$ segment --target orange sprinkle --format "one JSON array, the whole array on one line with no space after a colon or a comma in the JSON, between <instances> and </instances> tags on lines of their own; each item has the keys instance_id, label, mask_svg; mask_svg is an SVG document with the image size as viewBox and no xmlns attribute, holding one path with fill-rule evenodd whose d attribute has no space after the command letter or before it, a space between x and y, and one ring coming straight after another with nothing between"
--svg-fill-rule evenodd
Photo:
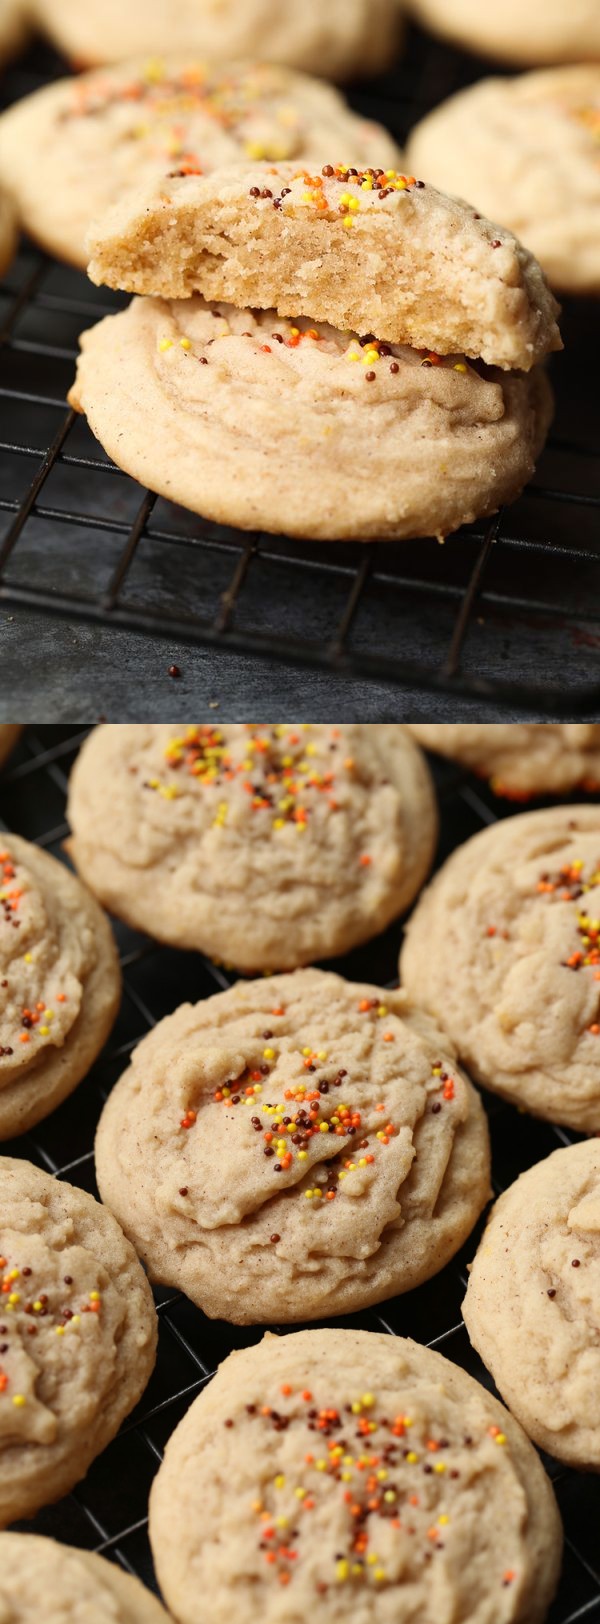
<instances>
[{"instance_id":1,"label":"orange sprinkle","mask_svg":"<svg viewBox=\"0 0 600 1624\"><path fill-rule=\"evenodd\" d=\"M359 858L360 866L367 867L372 863L372 857L368 854L364 854Z\"/></svg>"}]
</instances>

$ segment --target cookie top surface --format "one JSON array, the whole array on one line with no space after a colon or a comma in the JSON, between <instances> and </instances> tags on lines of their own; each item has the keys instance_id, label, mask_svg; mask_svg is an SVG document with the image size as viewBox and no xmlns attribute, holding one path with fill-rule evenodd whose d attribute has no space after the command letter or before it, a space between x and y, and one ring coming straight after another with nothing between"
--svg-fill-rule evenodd
<instances>
[{"instance_id":1,"label":"cookie top surface","mask_svg":"<svg viewBox=\"0 0 600 1624\"><path fill-rule=\"evenodd\" d=\"M472 50L524 65L571 61L600 60L600 0L569 0L534 0L525 7L517 0L486 0L484 7L479 0L409 0L410 10L418 20Z\"/></svg>"},{"instance_id":2,"label":"cookie top surface","mask_svg":"<svg viewBox=\"0 0 600 1624\"><path fill-rule=\"evenodd\" d=\"M40 26L65 53L82 64L127 60L143 51L160 54L175 51L195 52L220 61L246 57L287 64L329 78L347 78L358 72L377 72L389 62L399 41L401 24L397 0L330 0L325 10L320 0L304 0L300 7L291 0L130 0L126 7L117 0L87 0L83 7L78 0L35 0L31 7Z\"/></svg>"},{"instance_id":3,"label":"cookie top surface","mask_svg":"<svg viewBox=\"0 0 600 1624\"><path fill-rule=\"evenodd\" d=\"M272 1338L227 1359L171 1437L150 1497L150 1536L163 1592L182 1624L198 1624L198 1595L211 1593L211 1617L219 1624L230 1618L233 1599L239 1624L298 1622L312 1610L327 1624L347 1619L439 1624L441 1617L477 1624L535 1624L543 1618L556 1581L562 1539L552 1491L534 1450L510 1415L473 1380L436 1353L407 1340L380 1334L330 1329Z\"/></svg>"},{"instance_id":4,"label":"cookie top surface","mask_svg":"<svg viewBox=\"0 0 600 1624\"><path fill-rule=\"evenodd\" d=\"M86 982L96 962L95 922L97 909L75 876L35 845L11 834L2 835L0 848L0 1089L25 1078L44 1054L63 1047L82 1009Z\"/></svg>"},{"instance_id":5,"label":"cookie top surface","mask_svg":"<svg viewBox=\"0 0 600 1624\"><path fill-rule=\"evenodd\" d=\"M91 280L135 292L179 299L194 292L244 308L277 309L279 314L328 322L342 332L349 328L384 340L447 353L457 351L500 367L528 370L561 343L556 321L558 308L534 259L509 233L479 216L469 206L393 169L349 170L336 165L335 159L314 173L293 163L228 166L212 177L181 176L127 197L91 228L89 239Z\"/></svg>"},{"instance_id":6,"label":"cookie top surface","mask_svg":"<svg viewBox=\"0 0 600 1624\"><path fill-rule=\"evenodd\" d=\"M600 289L600 67L589 64L525 75L514 80L496 79L481 82L453 98L428 116L412 133L406 158L418 173L450 192L458 190L480 209L511 228L537 257L553 286L562 291L597 293Z\"/></svg>"},{"instance_id":7,"label":"cookie top surface","mask_svg":"<svg viewBox=\"0 0 600 1624\"><path fill-rule=\"evenodd\" d=\"M136 479L218 522L319 540L371 540L447 534L515 497L531 474L552 414L551 393L541 368L526 376L473 368L460 356L445 357L343 335L328 326L206 303L197 295L173 304L145 297L84 335L71 402L86 413L95 434L115 461ZM369 458L364 460L359 448L369 442Z\"/></svg>"},{"instance_id":8,"label":"cookie top surface","mask_svg":"<svg viewBox=\"0 0 600 1624\"><path fill-rule=\"evenodd\" d=\"M530 1435L547 1451L577 1467L600 1469L600 1354L597 1331L600 1312L600 1150L596 1139L560 1149L522 1175L497 1201L472 1267L463 1311L470 1337L492 1374L504 1398Z\"/></svg>"},{"instance_id":9,"label":"cookie top surface","mask_svg":"<svg viewBox=\"0 0 600 1624\"><path fill-rule=\"evenodd\" d=\"M493 791L517 799L537 795L566 792L576 787L600 788L600 726L592 724L424 724L409 724L411 732L424 747L460 761L480 774L490 778Z\"/></svg>"},{"instance_id":10,"label":"cookie top surface","mask_svg":"<svg viewBox=\"0 0 600 1624\"><path fill-rule=\"evenodd\" d=\"M510 817L475 836L452 855L426 891L410 921L401 960L402 979L411 997L440 1017L470 1072L487 1086L541 1116L588 1131L600 1130L600 989L598 973L600 951L600 806L565 806Z\"/></svg>"},{"instance_id":11,"label":"cookie top surface","mask_svg":"<svg viewBox=\"0 0 600 1624\"><path fill-rule=\"evenodd\" d=\"M71 778L69 805L74 861L91 886L116 912L160 939L203 950L245 970L287 967L341 951L375 934L408 905L428 870L438 828L432 783L422 755L401 726L207 724L178 728L165 724L125 725L99 727L84 744Z\"/></svg>"},{"instance_id":12,"label":"cookie top surface","mask_svg":"<svg viewBox=\"0 0 600 1624\"><path fill-rule=\"evenodd\" d=\"M105 1446L142 1392L154 1363L156 1320L150 1291L138 1259L111 1214L84 1192L58 1181L24 1161L0 1157L0 1244L2 1251L2 1351L0 1355L0 1449L2 1460L0 1491L0 1524L17 1520L58 1497L83 1476L91 1460Z\"/></svg>"},{"instance_id":13,"label":"cookie top surface","mask_svg":"<svg viewBox=\"0 0 600 1624\"><path fill-rule=\"evenodd\" d=\"M0 1536L0 1617L2 1624L39 1624L41 1596L46 1624L72 1624L75 1619L85 1619L86 1624L166 1624L168 1616L156 1598L135 1579L114 1564L89 1552L62 1545L51 1539L34 1535L3 1532Z\"/></svg>"},{"instance_id":14,"label":"cookie top surface","mask_svg":"<svg viewBox=\"0 0 600 1624\"><path fill-rule=\"evenodd\" d=\"M214 65L193 61L189 55L152 62L145 58L54 83L21 100L0 118L0 177L14 198L25 226L55 252L86 266L85 238L90 223L129 190L158 181L174 171L205 173L223 164L252 159L322 161L332 148L349 163L367 164L376 160L394 164L400 154L383 128L353 114L333 87L280 66L257 63Z\"/></svg>"},{"instance_id":15,"label":"cookie top surface","mask_svg":"<svg viewBox=\"0 0 600 1624\"><path fill-rule=\"evenodd\" d=\"M488 1196L489 1164L486 1127L477 1095L455 1066L453 1051L433 1023L413 1012L404 995L352 983L314 969L246 983L165 1018L135 1050L130 1068L112 1092L97 1133L96 1160L100 1192L147 1260L154 1278L179 1285L212 1316L250 1322L302 1318L355 1309L410 1286L440 1268L468 1234Z\"/></svg>"}]
</instances>

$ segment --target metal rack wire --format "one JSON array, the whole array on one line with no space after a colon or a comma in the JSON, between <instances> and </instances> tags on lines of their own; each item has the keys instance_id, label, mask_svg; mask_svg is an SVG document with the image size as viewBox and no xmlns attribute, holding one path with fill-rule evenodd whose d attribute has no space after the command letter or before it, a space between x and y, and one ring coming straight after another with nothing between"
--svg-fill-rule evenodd
<instances>
[{"instance_id":1,"label":"metal rack wire","mask_svg":"<svg viewBox=\"0 0 600 1624\"><path fill-rule=\"evenodd\" d=\"M588 351L598 314L582 301L564 310L565 355L552 364L558 403L553 433L532 484L518 503L489 523L470 526L441 548L433 540L381 545L306 544L214 526L144 491L109 462L84 423L65 407L80 330L123 301L92 288L85 277L26 247L0 288L0 604L62 615L75 624L88 622L174 638L219 652L234 651L394 685L486 700L546 715L598 715L600 703L600 408ZM407 54L393 73L350 96L357 109L385 121L401 141L413 122L442 98L488 69L413 32ZM63 65L40 47L3 80L3 101L10 101L65 70Z\"/></svg>"},{"instance_id":2,"label":"metal rack wire","mask_svg":"<svg viewBox=\"0 0 600 1624\"><path fill-rule=\"evenodd\" d=\"M138 1407L74 1493L23 1526L108 1555L153 1587L154 1579L146 1523L148 1492L167 1438L217 1365L231 1350L259 1340L263 1330L210 1321L178 1293L163 1288L156 1293L160 1325L157 1369ZM116 926L124 977L123 1007L107 1049L74 1095L31 1134L2 1147L3 1153L22 1156L95 1194L93 1140L98 1116L111 1087L126 1065L131 1049L151 1026L186 998L197 1000L227 986L231 977L202 956L167 950L120 925ZM12 829L60 857L67 828L64 819L67 776L83 735L62 726L29 730L0 781L0 827ZM466 1285L466 1263L475 1250L476 1236L434 1280L406 1295L336 1323L409 1336L438 1349L489 1386L491 1381L469 1344L459 1311ZM600 1477L575 1473L546 1458L555 1486L565 1526L566 1550L562 1581L548 1624L600 1624L600 1551L597 1534L600 1509ZM492 1135L494 1186L499 1193L525 1168L576 1136L518 1113L493 1096L486 1096ZM442 817L441 855L507 810L487 790L445 763L437 771ZM389 984L395 977L401 929L398 925L339 965L348 975Z\"/></svg>"}]
</instances>

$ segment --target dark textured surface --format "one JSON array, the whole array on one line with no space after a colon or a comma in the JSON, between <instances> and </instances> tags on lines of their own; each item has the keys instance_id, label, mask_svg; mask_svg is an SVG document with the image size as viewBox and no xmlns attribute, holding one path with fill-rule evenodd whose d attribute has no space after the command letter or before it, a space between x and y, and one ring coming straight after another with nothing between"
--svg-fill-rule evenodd
<instances>
[{"instance_id":1,"label":"dark textured surface","mask_svg":"<svg viewBox=\"0 0 600 1624\"><path fill-rule=\"evenodd\" d=\"M300 543L224 530L161 500L145 500L142 489L110 465L84 423L66 414L64 395L72 379L78 333L120 300L26 246L0 289L0 602L14 620L0 619L0 706L9 707L9 688L23 680L23 714L39 721L107 714L123 719L139 715L140 694L148 713L159 716L170 703L165 672L173 661L185 670L188 697L203 716L207 689L220 698L222 715L261 717L268 713L272 689L302 715L344 714L369 720L390 716L508 720L520 712L533 719L600 715L600 477L600 410L591 353L598 330L598 308L582 300L564 310L566 353L550 363L559 406L550 442L528 492L494 526L474 525L441 547L432 540L369 547ZM483 72L484 67L413 32L406 57L386 78L350 92L356 108L387 123L401 141L412 123L443 97ZM3 78L2 97L9 102L65 69L39 47ZM61 450L48 458L48 447L59 439Z\"/></svg>"},{"instance_id":2,"label":"dark textured surface","mask_svg":"<svg viewBox=\"0 0 600 1624\"><path fill-rule=\"evenodd\" d=\"M151 1585L154 1579L146 1529L147 1495L168 1437L221 1359L231 1350L258 1341L262 1330L208 1321L200 1311L177 1293L162 1289L156 1294L161 1322L157 1368L137 1410L74 1493L24 1526L107 1554ZM23 1156L95 1194L93 1144L96 1121L108 1092L126 1065L131 1048L154 1023L184 1000L208 996L229 983L226 974L201 956L164 949L118 925L125 984L123 1006L107 1050L73 1096L32 1134L3 1147L6 1153ZM0 781L0 824L38 842L59 857L66 830L64 819L66 778L83 733L56 726L28 730ZM411 1337L435 1347L490 1387L491 1382L470 1345L461 1319L467 1264L475 1249L476 1234L453 1262L433 1280L413 1292L339 1322ZM600 1624L600 1477L574 1473L549 1460L566 1532L565 1562L559 1594L549 1616L549 1624ZM488 1095L495 1189L499 1192L525 1168L576 1136L521 1114ZM510 812L485 789L446 764L437 772L443 822L439 859L483 825ZM391 983L395 977L401 929L399 925L337 966L351 977Z\"/></svg>"}]
</instances>

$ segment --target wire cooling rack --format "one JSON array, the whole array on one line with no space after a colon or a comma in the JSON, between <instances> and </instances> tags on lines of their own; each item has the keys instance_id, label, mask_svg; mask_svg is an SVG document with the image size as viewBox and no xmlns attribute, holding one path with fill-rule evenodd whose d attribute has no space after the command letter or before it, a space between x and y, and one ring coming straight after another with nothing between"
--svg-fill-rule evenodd
<instances>
[{"instance_id":1,"label":"wire cooling rack","mask_svg":"<svg viewBox=\"0 0 600 1624\"><path fill-rule=\"evenodd\" d=\"M393 687L473 697L550 716L597 714L600 701L600 406L590 354L599 314L583 300L566 308L563 327L567 352L551 364L558 405L552 436L527 493L490 523L470 526L442 547L432 540L386 545L306 544L214 526L144 491L109 462L85 424L65 407L80 331L125 301L93 288L86 278L26 246L0 289L0 604L62 615L75 625L87 622L162 636L224 652L228 650L349 676L389 682ZM401 142L412 124L440 100L489 69L412 31L407 53L393 73L350 95L358 110L387 124ZM40 47L5 76L0 92L6 104L66 70L59 60Z\"/></svg>"},{"instance_id":2,"label":"wire cooling rack","mask_svg":"<svg viewBox=\"0 0 600 1624\"><path fill-rule=\"evenodd\" d=\"M137 1409L72 1494L22 1526L110 1556L151 1586L155 1585L146 1524L148 1493L168 1437L220 1362L232 1350L259 1341L263 1330L210 1321L180 1294L161 1288L156 1294L160 1326L157 1368ZM131 1050L150 1027L185 999L198 1000L226 987L232 979L203 956L165 949L117 924L124 981L123 1007L106 1050L75 1094L31 1134L1 1148L4 1153L22 1156L95 1194L93 1143L96 1123L109 1090L126 1066ZM0 780L0 826L15 831L60 857L67 828L64 815L67 777L84 733L50 726L28 731ZM466 1264L475 1252L477 1232L450 1265L423 1287L362 1313L332 1322L409 1336L438 1349L491 1388L491 1381L469 1343L459 1310L466 1286ZM546 1458L556 1489L566 1533L564 1569L559 1594L549 1615L549 1624L600 1624L600 1477L572 1472ZM498 1193L529 1165L576 1137L519 1113L491 1095L485 1095L492 1133L494 1186ZM442 814L441 860L456 845L507 811L486 789L445 762L436 767ZM395 979L401 927L397 926L335 966L354 978L389 984Z\"/></svg>"}]
</instances>

